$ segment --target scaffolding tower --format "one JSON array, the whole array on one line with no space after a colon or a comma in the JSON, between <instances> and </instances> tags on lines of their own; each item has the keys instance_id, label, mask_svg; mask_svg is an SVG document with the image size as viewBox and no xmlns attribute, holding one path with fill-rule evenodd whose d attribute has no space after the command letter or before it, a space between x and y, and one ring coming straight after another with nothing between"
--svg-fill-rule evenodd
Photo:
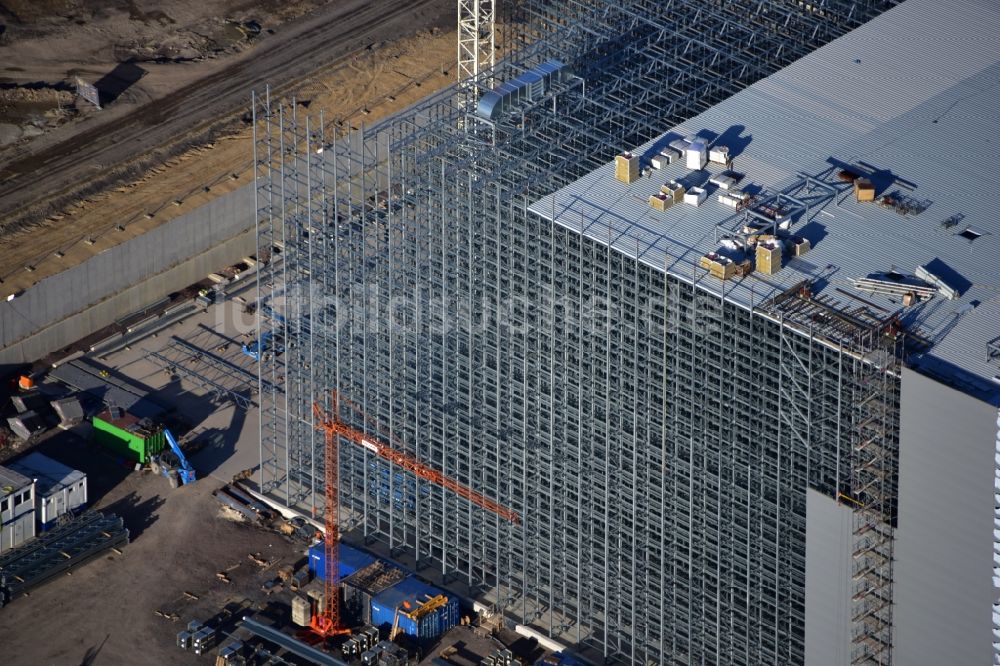
<instances>
[{"instance_id":1,"label":"scaffolding tower","mask_svg":"<svg viewBox=\"0 0 1000 666\"><path fill-rule=\"evenodd\" d=\"M339 129L266 92L253 98L258 255L258 311L261 489L285 504L317 513L322 510L323 444L310 407L334 389L361 407L350 426L373 435L391 431L409 455L518 512L520 527L498 519L356 447L340 447L343 520L366 538L439 573L503 613L615 662L679 664L716 659L736 664L801 662L803 654L805 487L849 493L864 486L853 451L853 353L783 324L785 314L737 308L691 281L678 280L639 261L648 241L636 239L632 258L540 219L526 210L532 202L603 164L623 148L641 144L871 18L892 2L703 2L529 0L517 6L505 59L465 83L481 93L553 58L566 64L573 75L493 121L477 117L454 86L371 128ZM776 410L753 438L731 415L755 413Z\"/></svg>"}]
</instances>

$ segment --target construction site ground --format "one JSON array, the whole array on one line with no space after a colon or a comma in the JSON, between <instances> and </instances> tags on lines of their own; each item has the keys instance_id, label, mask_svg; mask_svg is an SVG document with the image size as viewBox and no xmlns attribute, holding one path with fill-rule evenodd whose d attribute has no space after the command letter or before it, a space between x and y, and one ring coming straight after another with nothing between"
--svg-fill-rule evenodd
<instances>
[{"instance_id":1,"label":"construction site ground","mask_svg":"<svg viewBox=\"0 0 1000 666\"><path fill-rule=\"evenodd\" d=\"M192 619L209 620L229 604L247 607L263 599L261 584L274 576L278 567L302 558L302 547L273 532L268 532L224 518L211 492L221 484L211 477L172 491L165 477L131 470L85 439L69 432L46 440L39 450L87 472L93 506L122 515L133 541L118 554L111 551L64 576L55 579L0 610L0 634L3 638L3 663L13 666L35 666L39 664L196 664L196 657L175 647L176 634ZM250 553L273 564L266 569L249 558ZM215 575L224 571L231 582L225 583Z\"/></svg>"},{"instance_id":2,"label":"construction site ground","mask_svg":"<svg viewBox=\"0 0 1000 666\"><path fill-rule=\"evenodd\" d=\"M38 664L191 664L197 658L175 646L176 635L192 619L208 621L226 608L252 608L269 601L273 619L288 623L288 592L266 597L260 588L282 565L305 561L305 544L292 542L276 532L239 523L226 516L212 493L240 471L257 465L257 409L243 410L147 360L148 352L168 350L177 335L234 364L253 364L240 352L240 333L248 324L240 319L240 302L232 300L200 310L175 325L106 357L91 357L115 375L150 390L150 397L174 411L170 420L188 425L199 448L190 458L199 478L195 483L172 490L166 478L138 470L91 442L86 422L68 432L55 429L33 448L87 474L90 505L122 516L133 541L119 553L109 552L0 609L0 631L4 647L3 664L31 666ZM233 378L230 388L249 392L249 387ZM264 568L249 555L272 564ZM206 362L193 370L210 372ZM226 583L216 576L223 571L231 582Z\"/></svg>"},{"instance_id":3,"label":"construction site ground","mask_svg":"<svg viewBox=\"0 0 1000 666\"><path fill-rule=\"evenodd\" d=\"M91 506L122 515L133 541L119 553L109 552L0 609L0 635L4 636L5 664L192 664L200 660L175 646L176 635L192 619L229 626L248 609L286 627L290 622L290 593L286 590L267 596L260 588L284 565L304 562L306 544L293 542L276 532L232 521L210 493L258 462L258 408L243 409L197 385L181 368L224 383L224 388L253 398L253 388L238 372L214 373L210 357L247 371L255 365L240 349L253 320L243 312L241 297L251 292L252 281L216 304L196 311L183 320L116 351L89 354L88 359L135 386L148 389L150 398L173 411L169 419L190 430L191 438L198 447L190 459L200 478L193 484L171 490L166 479L122 461L90 441L90 427L85 423L68 432L54 430L32 448L87 473ZM483 657L506 644L522 655L537 658L544 653L534 643L505 630L495 639L481 629L462 626L451 631L421 663L431 663L448 645L456 648L449 656L453 664L478 664ZM201 350L185 360L176 352L179 339ZM35 628L40 623L60 629L41 640ZM151 357L150 351L178 361L167 369ZM227 584L216 575L222 571L230 580ZM312 511L300 505L307 518Z\"/></svg>"},{"instance_id":4,"label":"construction site ground","mask_svg":"<svg viewBox=\"0 0 1000 666\"><path fill-rule=\"evenodd\" d=\"M254 39L231 44L210 58L141 61L142 75L102 111L90 110L77 100L73 117L0 147L0 249L4 256L0 271L4 291L14 293L206 202L252 181L252 147L248 113L251 91L272 84L283 95L295 95L313 115L322 112L330 130L372 122L400 110L453 81L455 53L454 3L437 0L329 3L313 0L294 3L240 3L233 0L214 0L204 4L210 13L240 17L239 25L258 20L264 28ZM18 49L9 39L0 40L0 60L9 64L0 74L0 98L17 88L27 97L46 96L44 86L33 89L18 83L27 64L5 58ZM36 38L51 46L74 38L71 28ZM188 0L176 0L164 9L169 16L172 4L199 15ZM162 19L141 13L143 26L169 25ZM60 65L49 62L49 78L56 79ZM90 33L98 40L110 37L93 28Z\"/></svg>"}]
</instances>

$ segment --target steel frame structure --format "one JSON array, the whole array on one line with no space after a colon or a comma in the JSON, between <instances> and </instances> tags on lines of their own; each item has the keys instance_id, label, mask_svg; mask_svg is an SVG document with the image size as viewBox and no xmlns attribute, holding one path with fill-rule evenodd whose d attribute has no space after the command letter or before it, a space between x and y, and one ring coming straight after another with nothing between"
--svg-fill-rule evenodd
<instances>
[{"instance_id":1,"label":"steel frame structure","mask_svg":"<svg viewBox=\"0 0 1000 666\"><path fill-rule=\"evenodd\" d=\"M526 209L532 202L604 163L620 150L650 139L872 17L893 2L753 2L527 0L518 7L507 58L468 83L483 89L554 57L570 65L577 78L488 125L471 116L458 85L372 127L341 132L265 95L253 98L258 248L259 332L283 343L260 362L261 489L280 501L316 513L322 510L323 446L311 408L335 390L360 406L349 426L376 437L383 428L413 457L519 513L517 526L425 482L360 447L339 447L341 507L363 535L438 572L507 615L614 663L801 663L804 649L805 488L853 498L866 483L859 400L872 352L861 340L795 317L792 301L743 309L701 288L694 266L690 280L679 280L636 260L648 249L637 239L633 258L538 218ZM887 498L892 494L894 375L875 372L889 384L881 434Z\"/></svg>"},{"instance_id":2,"label":"steel frame structure","mask_svg":"<svg viewBox=\"0 0 1000 666\"><path fill-rule=\"evenodd\" d=\"M457 79L460 88L477 79L483 70L491 71L495 66L496 41L495 12L495 0L458 0ZM475 103L474 97L464 101Z\"/></svg>"}]
</instances>

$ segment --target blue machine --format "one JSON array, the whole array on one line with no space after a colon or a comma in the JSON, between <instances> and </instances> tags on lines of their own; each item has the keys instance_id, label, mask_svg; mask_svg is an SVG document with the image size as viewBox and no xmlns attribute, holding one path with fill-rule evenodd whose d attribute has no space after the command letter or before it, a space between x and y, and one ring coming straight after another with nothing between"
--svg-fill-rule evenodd
<instances>
[{"instance_id":1,"label":"blue machine","mask_svg":"<svg viewBox=\"0 0 1000 666\"><path fill-rule=\"evenodd\" d=\"M261 353L265 351L269 348L270 342L273 335L269 330L261 335L260 340L255 340L242 346L242 353L259 362Z\"/></svg>"},{"instance_id":2,"label":"blue machine","mask_svg":"<svg viewBox=\"0 0 1000 666\"><path fill-rule=\"evenodd\" d=\"M179 445L173 435L168 429L164 429L164 434L168 443L177 459L177 474L183 486L196 481L196 475L195 471L184 455ZM169 473L173 468L168 465L163 465L163 475L169 477Z\"/></svg>"}]
</instances>

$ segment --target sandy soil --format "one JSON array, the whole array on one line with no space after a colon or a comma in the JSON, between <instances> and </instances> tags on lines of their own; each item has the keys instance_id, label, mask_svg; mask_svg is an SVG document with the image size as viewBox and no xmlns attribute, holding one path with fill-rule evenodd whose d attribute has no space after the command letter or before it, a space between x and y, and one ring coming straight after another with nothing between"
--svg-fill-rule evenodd
<instances>
[{"instance_id":1,"label":"sandy soil","mask_svg":"<svg viewBox=\"0 0 1000 666\"><path fill-rule=\"evenodd\" d=\"M74 106L72 92L77 77L102 89L102 95L122 105L150 100L197 72L197 67L187 68L178 80L177 71L162 67L142 67L146 64L199 63L228 56L252 48L262 31L266 32L330 0L305 0L252 2L247 0L172 0L168 2L129 0L1 0L0 13L0 85L8 90L0 90L0 148L27 141L68 121L96 113L85 102ZM51 94L23 103L10 91L25 90L66 93L58 98Z\"/></svg>"},{"instance_id":2,"label":"sandy soil","mask_svg":"<svg viewBox=\"0 0 1000 666\"><path fill-rule=\"evenodd\" d=\"M85 199L36 226L0 236L0 250L5 254L0 273L6 289L26 288L39 279L62 270L127 239L197 207L214 197L252 182L252 149L250 128L245 125L211 144L195 147L147 173L144 177L105 193ZM297 91L298 98L310 100L309 113L323 111L327 119L349 123L371 122L408 106L431 92L453 82L454 32L426 32L364 53L316 77ZM32 265L36 270L27 273L22 267Z\"/></svg>"},{"instance_id":3,"label":"sandy soil","mask_svg":"<svg viewBox=\"0 0 1000 666\"><path fill-rule=\"evenodd\" d=\"M42 279L200 205L209 199L252 182L250 128L237 107L231 120L213 127L209 137L191 142L176 151L157 146L151 154L138 148L132 163L112 169L123 176L110 179L110 186L92 186L98 191L75 197L45 215L19 219L17 224L0 223L1 280L4 292L27 288ZM350 123L371 122L401 109L454 80L455 34L435 28L393 41L378 43L323 67L302 78L293 90L300 99L310 99L310 114L323 110L327 119ZM149 92L156 95L180 85L191 63L143 63L149 73L128 90L147 87L157 74L164 90ZM73 121L7 151L36 151L72 139L89 121ZM117 113L127 118L128 106L117 101L100 114ZM208 0L205 6L239 5L231 0ZM63 93L48 89L35 89L30 94L49 95ZM216 64L229 57L246 60L253 51L217 59ZM177 0L179 7L196 4ZM0 209L0 220L11 213ZM26 94L23 87L9 93ZM6 156L0 152L0 165ZM4 98L0 90L0 108Z\"/></svg>"}]
</instances>

